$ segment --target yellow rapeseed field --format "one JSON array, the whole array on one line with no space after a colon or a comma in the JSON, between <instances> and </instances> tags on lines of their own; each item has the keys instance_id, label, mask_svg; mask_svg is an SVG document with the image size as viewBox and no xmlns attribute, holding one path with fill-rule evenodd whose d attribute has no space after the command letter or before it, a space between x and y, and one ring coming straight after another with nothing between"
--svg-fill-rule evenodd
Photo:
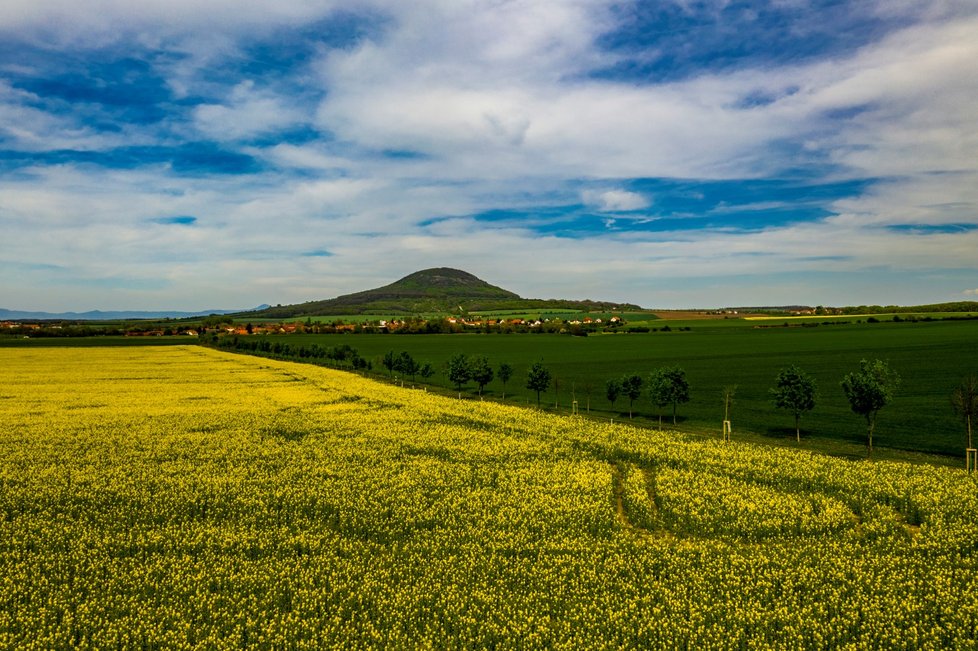
<instances>
[{"instance_id":1,"label":"yellow rapeseed field","mask_svg":"<svg viewBox=\"0 0 978 651\"><path fill-rule=\"evenodd\" d=\"M962 471L888 463L851 462L788 450L686 440L678 436L393 387L343 372L189 347L0 349L0 649L85 649L556 648L561 649L708 648L978 648L978 485Z\"/></svg>"}]
</instances>

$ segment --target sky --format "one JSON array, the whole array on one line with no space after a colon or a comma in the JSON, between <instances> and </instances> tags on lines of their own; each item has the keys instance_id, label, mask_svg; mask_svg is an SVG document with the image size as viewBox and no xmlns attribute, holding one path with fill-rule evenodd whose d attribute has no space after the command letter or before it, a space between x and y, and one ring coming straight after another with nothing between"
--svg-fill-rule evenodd
<instances>
[{"instance_id":1,"label":"sky","mask_svg":"<svg viewBox=\"0 0 978 651\"><path fill-rule=\"evenodd\" d=\"M978 4L971 0L292 0L3 0L0 17L0 308L24 310L231 309L319 300L383 285L422 268L455 267L526 297L625 301L652 308L788 305L913 304L978 299Z\"/></svg>"}]
</instances>

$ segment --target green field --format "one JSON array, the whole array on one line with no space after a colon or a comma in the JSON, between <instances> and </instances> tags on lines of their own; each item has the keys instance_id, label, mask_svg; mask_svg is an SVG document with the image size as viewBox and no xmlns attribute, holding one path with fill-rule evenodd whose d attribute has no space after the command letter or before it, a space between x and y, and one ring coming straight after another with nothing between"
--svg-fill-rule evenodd
<instances>
[{"instance_id":1,"label":"green field","mask_svg":"<svg viewBox=\"0 0 978 651\"><path fill-rule=\"evenodd\" d=\"M743 320L713 321L669 322L673 332L575 337L544 335L370 335L339 337L310 335L275 339L295 345L351 345L382 371L379 359L387 350L407 351L420 362L431 362L439 371L454 353L488 357L494 367L504 361L514 366L515 374L506 388L506 401L525 403L536 400L523 386L527 369L535 361L543 361L558 379L558 392L549 391L543 402L569 410L574 389L582 412L587 402L587 384L591 384L591 414L611 418L628 418L628 400L620 398L613 411L604 396L604 381L630 372L646 376L653 367L679 365L685 369L691 386L691 401L679 408L680 427L719 430L722 419L721 390L728 385L738 385L732 417L734 432L750 432L775 441L794 437L792 415L774 410L767 395L780 368L795 363L818 380L820 399L814 411L802 418L802 439L839 440L860 444L864 442L865 422L850 410L839 385L843 375L857 368L861 358L885 359L903 378L894 402L881 411L875 441L878 446L963 456L964 427L949 407L949 394L965 375L978 373L978 321L857 324L811 327L756 328ZM633 407L639 423L654 419L658 411L644 397ZM487 398L500 399L503 387L496 380L485 390ZM444 373L440 372L431 382L448 388ZM688 333L675 330L683 324L693 328Z\"/></svg>"}]
</instances>

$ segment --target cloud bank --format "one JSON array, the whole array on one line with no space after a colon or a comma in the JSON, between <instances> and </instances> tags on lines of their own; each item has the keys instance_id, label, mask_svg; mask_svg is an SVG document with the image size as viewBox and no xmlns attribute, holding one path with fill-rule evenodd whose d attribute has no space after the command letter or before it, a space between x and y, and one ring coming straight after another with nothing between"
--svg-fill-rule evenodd
<instances>
[{"instance_id":1,"label":"cloud bank","mask_svg":"<svg viewBox=\"0 0 978 651\"><path fill-rule=\"evenodd\" d=\"M294 2L276 8L262 2L157 2L12 0L0 6L0 261L5 278L0 306L42 310L200 308L314 300L375 286L429 266L457 266L527 296L625 300L655 307L717 306L738 303L905 303L953 300L978 282L978 107L978 10L970 2L651 3L584 0L562 3L540 1Z\"/></svg>"}]
</instances>

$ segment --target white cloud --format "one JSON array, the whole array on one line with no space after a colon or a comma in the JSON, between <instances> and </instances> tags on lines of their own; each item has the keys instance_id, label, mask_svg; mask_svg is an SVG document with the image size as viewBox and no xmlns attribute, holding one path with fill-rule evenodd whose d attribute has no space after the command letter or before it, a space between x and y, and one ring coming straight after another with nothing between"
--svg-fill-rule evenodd
<instances>
[{"instance_id":1,"label":"white cloud","mask_svg":"<svg viewBox=\"0 0 978 651\"><path fill-rule=\"evenodd\" d=\"M323 16L345 4L326 0L294 0L282 3L270 3L260 0L144 0L134 3L127 0L92 0L82 3L65 0L5 0L0 6L0 32L16 33L20 36L63 45L97 47L133 37L156 39L163 35L170 37L188 32L213 32L215 27L230 32L281 25L297 24Z\"/></svg>"},{"instance_id":2,"label":"white cloud","mask_svg":"<svg viewBox=\"0 0 978 651\"><path fill-rule=\"evenodd\" d=\"M233 89L226 104L203 104L196 107L194 111L195 126L207 136L220 140L235 140L266 133L272 133L302 123L305 118L304 113L293 104L286 104L283 98L278 97L267 91L256 91L253 82L249 80L240 83Z\"/></svg>"},{"instance_id":3,"label":"white cloud","mask_svg":"<svg viewBox=\"0 0 978 651\"><path fill-rule=\"evenodd\" d=\"M602 191L596 190L587 190L582 193L582 199L585 204L603 212L626 211L640 210L648 207L652 203L642 194L619 189Z\"/></svg>"}]
</instances>

